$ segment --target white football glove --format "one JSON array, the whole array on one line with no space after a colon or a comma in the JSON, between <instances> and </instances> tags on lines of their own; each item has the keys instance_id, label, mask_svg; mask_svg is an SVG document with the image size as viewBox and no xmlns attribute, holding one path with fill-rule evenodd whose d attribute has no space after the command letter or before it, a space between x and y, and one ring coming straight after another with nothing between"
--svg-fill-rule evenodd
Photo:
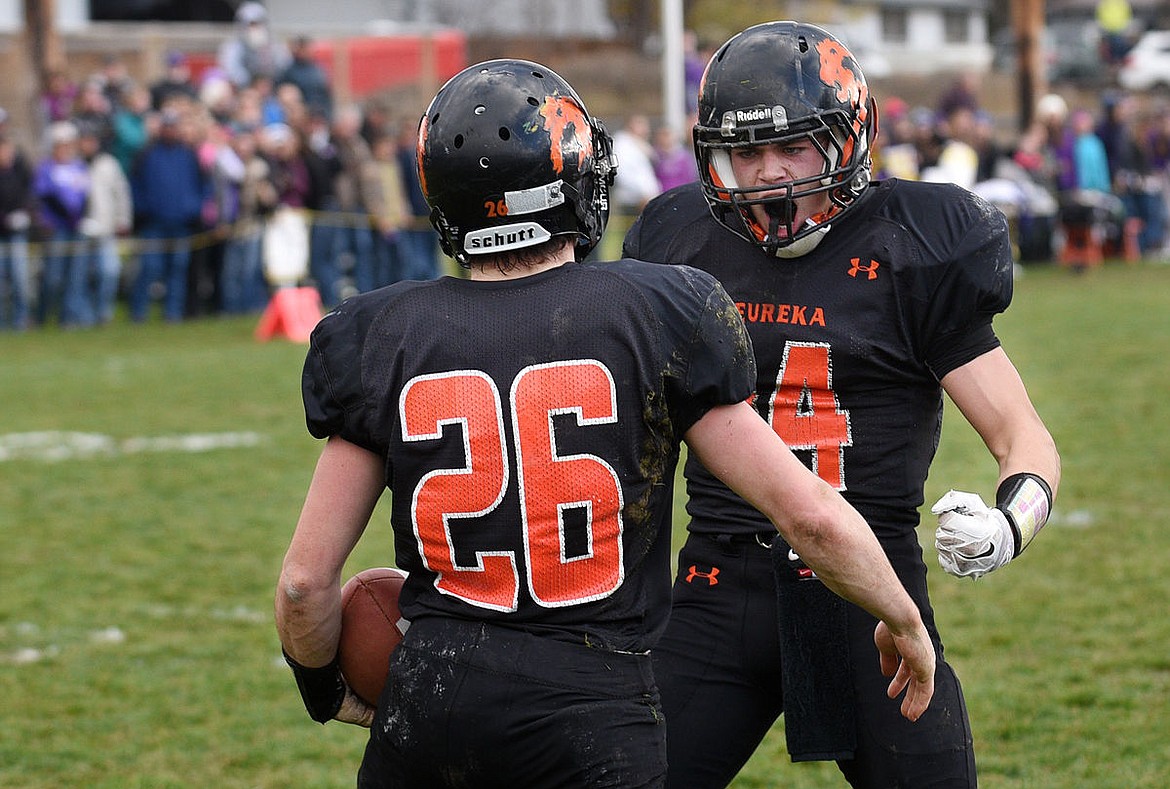
<instances>
[{"instance_id":1,"label":"white football glove","mask_svg":"<svg viewBox=\"0 0 1170 789\"><path fill-rule=\"evenodd\" d=\"M931 508L931 512L939 516L939 521L936 533L936 546L940 564L945 571L955 576L979 578L1007 564L1015 556L1015 541L1014 530L1003 512L996 508L989 508L978 494L950 490Z\"/></svg>"}]
</instances>

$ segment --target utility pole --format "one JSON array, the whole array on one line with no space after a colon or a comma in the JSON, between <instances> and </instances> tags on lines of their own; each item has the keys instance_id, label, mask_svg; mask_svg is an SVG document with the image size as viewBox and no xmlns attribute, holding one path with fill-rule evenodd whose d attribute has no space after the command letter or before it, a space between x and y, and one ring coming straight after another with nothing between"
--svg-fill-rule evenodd
<instances>
[{"instance_id":1,"label":"utility pole","mask_svg":"<svg viewBox=\"0 0 1170 789\"><path fill-rule=\"evenodd\" d=\"M1015 36L1017 51L1018 101L1019 109L1019 130L1023 131L1031 123L1037 99L1047 88L1047 80L1043 65L1043 46L1042 37L1045 24L1045 0L1014 0L1010 3L1013 31Z\"/></svg>"},{"instance_id":2,"label":"utility pole","mask_svg":"<svg viewBox=\"0 0 1170 789\"><path fill-rule=\"evenodd\" d=\"M660 9L660 17L663 46L662 57L663 79L663 116L667 125L685 139L686 101L684 79L684 59L683 48L684 26L683 0L661 0Z\"/></svg>"},{"instance_id":3,"label":"utility pole","mask_svg":"<svg viewBox=\"0 0 1170 789\"><path fill-rule=\"evenodd\" d=\"M55 29L55 0L24 0L24 10L27 44L32 66L41 87L45 85L47 75L51 70L60 66L62 61L60 41Z\"/></svg>"},{"instance_id":4,"label":"utility pole","mask_svg":"<svg viewBox=\"0 0 1170 789\"><path fill-rule=\"evenodd\" d=\"M10 76L6 90L22 100L9 106L16 111L16 124L32 137L26 143L35 142L41 132L37 101L47 87L49 74L55 69L64 68L63 48L55 26L55 0L23 0L24 33L17 41L18 49L22 49L23 61L26 65Z\"/></svg>"}]
</instances>

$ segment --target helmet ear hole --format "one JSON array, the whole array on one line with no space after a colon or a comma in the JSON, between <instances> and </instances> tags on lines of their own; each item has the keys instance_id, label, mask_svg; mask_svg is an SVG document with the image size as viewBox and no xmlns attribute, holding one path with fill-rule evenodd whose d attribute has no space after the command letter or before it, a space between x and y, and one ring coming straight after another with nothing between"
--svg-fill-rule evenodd
<instances>
[{"instance_id":1,"label":"helmet ear hole","mask_svg":"<svg viewBox=\"0 0 1170 789\"><path fill-rule=\"evenodd\" d=\"M511 134L510 130L506 127L501 126L498 131L499 136L501 140L506 141L510 140Z\"/></svg>"}]
</instances>

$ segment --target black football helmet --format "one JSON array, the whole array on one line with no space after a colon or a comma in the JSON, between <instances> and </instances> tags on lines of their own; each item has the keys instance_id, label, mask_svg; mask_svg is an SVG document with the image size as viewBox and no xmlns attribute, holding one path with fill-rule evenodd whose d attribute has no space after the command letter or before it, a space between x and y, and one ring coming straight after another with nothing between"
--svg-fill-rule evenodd
<instances>
[{"instance_id":1,"label":"black football helmet","mask_svg":"<svg viewBox=\"0 0 1170 789\"><path fill-rule=\"evenodd\" d=\"M786 21L761 24L747 29L728 40L713 56L703 74L698 101L698 119L692 132L703 191L715 218L729 229L779 257L794 257L812 250L837 218L854 206L870 180L870 144L876 132L876 110L861 68L847 48L827 31L810 24ZM799 140L809 140L824 157L824 171L812 177L751 188L738 186L731 168L730 150L739 147ZM822 192L829 197L831 207L798 227L793 227L794 199ZM770 220L764 228L750 209L762 204Z\"/></svg>"},{"instance_id":2,"label":"black football helmet","mask_svg":"<svg viewBox=\"0 0 1170 789\"><path fill-rule=\"evenodd\" d=\"M551 69L536 63L502 58L477 64L452 77L437 93L420 121L417 154L422 190L431 209L430 220L440 235L443 251L466 267L470 256L512 250L535 245L564 234L576 235L576 259L583 259L601 238L608 217L610 188L615 170L611 140L600 121L591 117L573 88Z\"/></svg>"}]
</instances>

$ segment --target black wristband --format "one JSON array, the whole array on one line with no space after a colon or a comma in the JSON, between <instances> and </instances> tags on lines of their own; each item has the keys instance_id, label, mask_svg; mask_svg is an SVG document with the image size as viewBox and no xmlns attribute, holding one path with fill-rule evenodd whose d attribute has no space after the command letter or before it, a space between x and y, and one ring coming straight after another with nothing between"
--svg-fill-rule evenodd
<instances>
[{"instance_id":1,"label":"black wristband","mask_svg":"<svg viewBox=\"0 0 1170 789\"><path fill-rule=\"evenodd\" d=\"M1038 475L1030 473L1017 473L1008 477L999 485L996 495L996 508L1003 512L1012 528L1015 539L1015 548L1014 555L1018 556L1028 545L1045 524L1050 514L1053 501L1051 489L1047 482Z\"/></svg>"},{"instance_id":2,"label":"black wristband","mask_svg":"<svg viewBox=\"0 0 1170 789\"><path fill-rule=\"evenodd\" d=\"M301 665L281 648L285 660L292 670L299 690L309 716L315 721L323 724L334 718L343 703L346 692L346 685L340 670L338 657L334 657L330 663L322 667L312 668Z\"/></svg>"}]
</instances>

